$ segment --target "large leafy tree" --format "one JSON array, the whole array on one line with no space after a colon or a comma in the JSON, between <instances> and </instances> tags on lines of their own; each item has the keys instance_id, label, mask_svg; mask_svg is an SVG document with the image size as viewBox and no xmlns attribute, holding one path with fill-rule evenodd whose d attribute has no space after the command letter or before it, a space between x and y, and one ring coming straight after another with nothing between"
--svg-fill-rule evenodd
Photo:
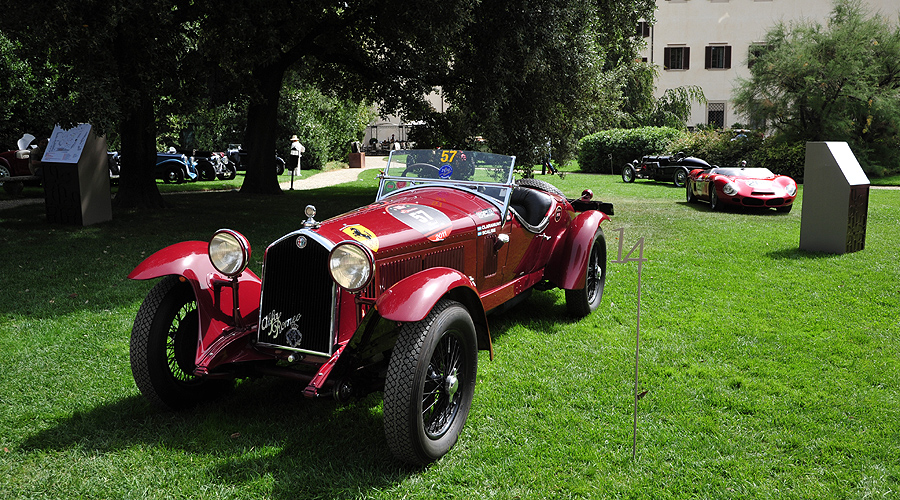
<instances>
[{"instance_id":1,"label":"large leafy tree","mask_svg":"<svg viewBox=\"0 0 900 500\"><path fill-rule=\"evenodd\" d=\"M792 24L779 23L767 32L765 48L754 59L750 78L740 80L734 94L735 107L754 123L764 123L788 139L806 141L847 141L865 166L898 166L896 152L900 145L900 28L879 15L870 15L859 0L838 0L826 24L803 22Z\"/></svg>"},{"instance_id":2,"label":"large leafy tree","mask_svg":"<svg viewBox=\"0 0 900 500\"><path fill-rule=\"evenodd\" d=\"M166 114L175 106L185 110L197 102L196 93L191 91L191 42L187 26L196 15L188 0L146 0L139 2L84 0L77 2L49 0L15 6L3 6L2 11L16 13L26 22L4 23L4 31L38 62L31 67L50 67L56 72L53 91L37 98L53 112L45 114L47 128L57 124L68 126L78 122L90 122L100 134L118 132L123 163L118 194L115 201L117 205L155 207L163 205L153 174L156 146L157 117Z\"/></svg>"},{"instance_id":3,"label":"large leafy tree","mask_svg":"<svg viewBox=\"0 0 900 500\"><path fill-rule=\"evenodd\" d=\"M456 108L455 115L466 124L455 128L483 136L492 148L517 155L519 163L532 164L548 152L543 147L549 140L557 157L569 157L577 135L602 127L616 125L623 108L623 77L633 70L638 41L633 35L639 19L652 19L655 3L651 0L616 1L612 0L551 0L536 3L526 0L482 3L452 66L452 70L443 86L446 99Z\"/></svg>"},{"instance_id":4,"label":"large leafy tree","mask_svg":"<svg viewBox=\"0 0 900 500\"><path fill-rule=\"evenodd\" d=\"M278 110L283 84L290 68L295 68L306 82L327 94L382 101L387 111L421 100L435 83L435 75L446 70L456 40L460 38L475 6L474 0L426 0L391 2L368 0L353 2L266 0L199 0L205 14L201 22L201 30L207 34L200 42L201 51L217 72L217 90L227 96L244 95L249 98L244 146L248 149L250 166L242 188L244 192L280 193L276 177L270 170L271 155L276 146Z\"/></svg>"}]
</instances>

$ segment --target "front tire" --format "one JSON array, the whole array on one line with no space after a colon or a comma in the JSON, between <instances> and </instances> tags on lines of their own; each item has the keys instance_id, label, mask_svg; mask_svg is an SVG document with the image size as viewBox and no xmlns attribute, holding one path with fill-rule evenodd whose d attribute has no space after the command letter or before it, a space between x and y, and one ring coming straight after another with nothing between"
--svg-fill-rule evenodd
<instances>
[{"instance_id":1,"label":"front tire","mask_svg":"<svg viewBox=\"0 0 900 500\"><path fill-rule=\"evenodd\" d=\"M635 178L635 171L634 167L630 164L626 164L623 168L621 174L622 178L625 183L630 183L634 182Z\"/></svg>"},{"instance_id":2,"label":"front tire","mask_svg":"<svg viewBox=\"0 0 900 500\"><path fill-rule=\"evenodd\" d=\"M477 367L477 345L474 324L466 308L456 301L442 299L423 320L415 323L407 323L402 326L389 363L384 392L384 419L385 435L390 449L398 459L415 465L426 465L440 458L454 446L463 427L473 400Z\"/></svg>"},{"instance_id":3,"label":"front tire","mask_svg":"<svg viewBox=\"0 0 900 500\"><path fill-rule=\"evenodd\" d=\"M602 299L603 290L605 285L606 269L606 244L603 229L599 227L591 247L588 263L585 286L583 289L565 290L566 305L570 316L583 317L588 315L597 309Z\"/></svg>"},{"instance_id":4,"label":"front tire","mask_svg":"<svg viewBox=\"0 0 900 500\"><path fill-rule=\"evenodd\" d=\"M714 185L710 185L710 207L712 211L720 211L722 208L722 204L718 197L718 195Z\"/></svg>"},{"instance_id":5,"label":"front tire","mask_svg":"<svg viewBox=\"0 0 900 500\"><path fill-rule=\"evenodd\" d=\"M233 385L232 380L209 380L193 374L199 331L199 313L193 290L189 283L181 282L177 276L168 276L151 289L141 306L135 319L130 342L130 359L133 376L140 391L152 404L164 409L182 409L219 395Z\"/></svg>"}]
</instances>

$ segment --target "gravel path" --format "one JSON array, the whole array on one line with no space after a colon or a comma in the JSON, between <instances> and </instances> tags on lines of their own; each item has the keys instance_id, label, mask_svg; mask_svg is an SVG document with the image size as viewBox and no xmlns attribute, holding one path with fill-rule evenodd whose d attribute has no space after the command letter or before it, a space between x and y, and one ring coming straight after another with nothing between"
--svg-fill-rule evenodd
<instances>
[{"instance_id":1,"label":"gravel path","mask_svg":"<svg viewBox=\"0 0 900 500\"><path fill-rule=\"evenodd\" d=\"M294 190L302 190L315 189L355 181L361 171L376 170L384 167L386 164L382 157L368 157L365 169L354 169L346 168L318 173L311 176L305 179L295 179L293 183ZM3 210L25 205L40 204L44 202L44 198L21 198L23 199L5 200L0 200L0 210ZM289 190L291 187L291 182L287 181L280 184L283 190Z\"/></svg>"}]
</instances>

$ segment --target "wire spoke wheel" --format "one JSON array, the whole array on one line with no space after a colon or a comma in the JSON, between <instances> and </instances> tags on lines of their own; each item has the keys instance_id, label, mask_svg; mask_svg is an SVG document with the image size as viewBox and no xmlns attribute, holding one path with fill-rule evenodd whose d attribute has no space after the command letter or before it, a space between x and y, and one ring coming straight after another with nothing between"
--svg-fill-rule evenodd
<instances>
[{"instance_id":1,"label":"wire spoke wheel","mask_svg":"<svg viewBox=\"0 0 900 500\"><path fill-rule=\"evenodd\" d=\"M140 308L134 322L130 345L130 357L132 372L136 384L144 396L158 407L166 409L177 409L189 407L203 400L211 399L233 386L233 381L226 379L212 380L194 375L195 361L199 337L199 312L193 289L189 283L183 282L176 276L167 276L151 289Z\"/></svg>"},{"instance_id":2,"label":"wire spoke wheel","mask_svg":"<svg viewBox=\"0 0 900 500\"><path fill-rule=\"evenodd\" d=\"M389 362L384 395L384 417L385 435L389 446L396 457L408 463L423 465L433 462L448 452L456 442L463 427L473 400L477 366L477 344L474 325L467 309L458 302L444 299L439 301L424 319L418 322L403 324Z\"/></svg>"}]
</instances>

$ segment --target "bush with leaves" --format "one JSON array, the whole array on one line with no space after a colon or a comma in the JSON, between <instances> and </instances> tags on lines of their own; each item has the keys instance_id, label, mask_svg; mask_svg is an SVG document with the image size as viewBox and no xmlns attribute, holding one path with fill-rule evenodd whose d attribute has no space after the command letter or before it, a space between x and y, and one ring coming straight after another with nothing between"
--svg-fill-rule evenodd
<instances>
[{"instance_id":1,"label":"bush with leaves","mask_svg":"<svg viewBox=\"0 0 900 500\"><path fill-rule=\"evenodd\" d=\"M613 129L599 132L582 138L579 143L578 161L582 171L601 173L620 173L623 165L644 155L667 153L669 144L683 134L679 129L667 127L642 127L631 129Z\"/></svg>"},{"instance_id":2,"label":"bush with leaves","mask_svg":"<svg viewBox=\"0 0 900 500\"><path fill-rule=\"evenodd\" d=\"M683 152L689 156L694 156L705 160L712 165L727 167L739 166L742 161L747 161L748 166L767 168L778 174L787 175L802 183L805 161L805 141L787 141L779 137L764 137L757 132L739 134L735 131L704 130L699 132L684 134L669 145L670 150Z\"/></svg>"}]
</instances>

